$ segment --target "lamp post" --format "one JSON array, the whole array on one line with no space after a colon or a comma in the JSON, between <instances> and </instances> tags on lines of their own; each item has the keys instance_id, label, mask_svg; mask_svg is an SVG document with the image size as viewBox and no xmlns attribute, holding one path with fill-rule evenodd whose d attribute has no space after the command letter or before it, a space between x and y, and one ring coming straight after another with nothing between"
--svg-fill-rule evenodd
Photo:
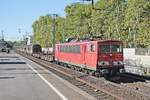
<instances>
[{"instance_id":1,"label":"lamp post","mask_svg":"<svg viewBox=\"0 0 150 100\"><path fill-rule=\"evenodd\" d=\"M1 31L2 36L1 40L4 41L4 31L2 29Z\"/></svg>"},{"instance_id":2,"label":"lamp post","mask_svg":"<svg viewBox=\"0 0 150 100\"><path fill-rule=\"evenodd\" d=\"M25 37L25 43L26 45L30 45L30 39L29 32L26 32Z\"/></svg>"},{"instance_id":3,"label":"lamp post","mask_svg":"<svg viewBox=\"0 0 150 100\"><path fill-rule=\"evenodd\" d=\"M21 28L19 28L18 31L19 35L21 35ZM21 39L22 36L20 36L20 41L22 41L22 37Z\"/></svg>"}]
</instances>

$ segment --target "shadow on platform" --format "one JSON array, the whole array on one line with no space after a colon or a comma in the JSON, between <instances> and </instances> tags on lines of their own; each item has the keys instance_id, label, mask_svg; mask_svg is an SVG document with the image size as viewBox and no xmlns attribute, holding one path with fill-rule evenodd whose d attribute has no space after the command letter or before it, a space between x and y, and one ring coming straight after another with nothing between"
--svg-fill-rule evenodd
<instances>
[{"instance_id":1,"label":"shadow on platform","mask_svg":"<svg viewBox=\"0 0 150 100\"><path fill-rule=\"evenodd\" d=\"M16 77L0 77L0 79L14 79Z\"/></svg>"},{"instance_id":2,"label":"shadow on platform","mask_svg":"<svg viewBox=\"0 0 150 100\"><path fill-rule=\"evenodd\" d=\"M0 62L0 64L26 64L26 62Z\"/></svg>"}]
</instances>

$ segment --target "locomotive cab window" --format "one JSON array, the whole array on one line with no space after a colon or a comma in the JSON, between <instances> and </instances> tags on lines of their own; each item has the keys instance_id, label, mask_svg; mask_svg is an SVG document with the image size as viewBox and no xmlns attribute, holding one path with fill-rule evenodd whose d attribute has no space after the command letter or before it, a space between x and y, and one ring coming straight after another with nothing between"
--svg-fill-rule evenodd
<instances>
[{"instance_id":1,"label":"locomotive cab window","mask_svg":"<svg viewBox=\"0 0 150 100\"><path fill-rule=\"evenodd\" d=\"M120 53L118 52L123 52L123 50L122 45L116 44L114 44L110 46L111 50L110 48L111 52L116 53L116 52Z\"/></svg>"},{"instance_id":2,"label":"locomotive cab window","mask_svg":"<svg viewBox=\"0 0 150 100\"><path fill-rule=\"evenodd\" d=\"M118 53L123 52L123 49L122 44L110 44L106 45L100 45L99 49L100 47L99 52L102 53L110 53L108 52L114 53Z\"/></svg>"}]
</instances>

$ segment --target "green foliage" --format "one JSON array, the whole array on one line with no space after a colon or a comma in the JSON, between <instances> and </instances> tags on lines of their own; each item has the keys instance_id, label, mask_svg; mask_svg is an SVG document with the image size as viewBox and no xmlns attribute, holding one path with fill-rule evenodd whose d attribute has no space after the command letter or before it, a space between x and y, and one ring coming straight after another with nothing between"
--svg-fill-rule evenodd
<instances>
[{"instance_id":1,"label":"green foliage","mask_svg":"<svg viewBox=\"0 0 150 100\"><path fill-rule=\"evenodd\" d=\"M67 16L63 17L57 17L56 22L56 43L63 42L66 38L70 37L83 38L89 38L92 36L102 36L104 40L105 39L119 39L124 41L126 47L130 46L131 45L135 47L140 47L141 45L145 47L150 47L150 16L150 1L148 0L97 0L97 1L94 6L99 10L92 9L91 4L81 4L77 3L66 6L65 11ZM53 21L51 17L47 15L46 16L42 16L32 24L34 34L33 38L33 42L36 43L40 43L43 47L47 47L52 46L52 29Z\"/></svg>"},{"instance_id":2,"label":"green foliage","mask_svg":"<svg viewBox=\"0 0 150 100\"><path fill-rule=\"evenodd\" d=\"M52 37L51 32L52 18L50 16L46 15L47 16L41 16L38 20L34 22L32 26L33 28L34 35L33 36L33 43L38 43L42 45L44 47L48 47L52 45L51 43Z\"/></svg>"},{"instance_id":3,"label":"green foliage","mask_svg":"<svg viewBox=\"0 0 150 100\"><path fill-rule=\"evenodd\" d=\"M142 46L146 47L150 46L150 38L149 40L150 34L150 18L149 20L150 16L150 1L148 0L129 0L128 3L125 13L125 26L127 30L128 28L128 34L130 34L130 42L134 43L135 46L138 47L141 45L144 45Z\"/></svg>"}]
</instances>

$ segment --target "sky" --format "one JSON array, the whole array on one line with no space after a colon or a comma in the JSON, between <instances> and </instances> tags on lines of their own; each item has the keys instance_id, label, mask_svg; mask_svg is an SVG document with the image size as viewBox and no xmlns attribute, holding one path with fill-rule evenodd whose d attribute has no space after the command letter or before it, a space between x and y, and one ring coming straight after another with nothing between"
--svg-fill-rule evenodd
<instances>
[{"instance_id":1,"label":"sky","mask_svg":"<svg viewBox=\"0 0 150 100\"><path fill-rule=\"evenodd\" d=\"M65 16L64 8L68 5L72 3L74 3L78 1L76 0L0 0L0 38L1 36L1 32L3 29L4 33L5 40L9 40L13 41L17 40L21 40L26 33L32 34L32 23L36 20L42 15L52 14L55 13L60 15L61 16ZM21 30L19 34L19 29Z\"/></svg>"}]
</instances>

